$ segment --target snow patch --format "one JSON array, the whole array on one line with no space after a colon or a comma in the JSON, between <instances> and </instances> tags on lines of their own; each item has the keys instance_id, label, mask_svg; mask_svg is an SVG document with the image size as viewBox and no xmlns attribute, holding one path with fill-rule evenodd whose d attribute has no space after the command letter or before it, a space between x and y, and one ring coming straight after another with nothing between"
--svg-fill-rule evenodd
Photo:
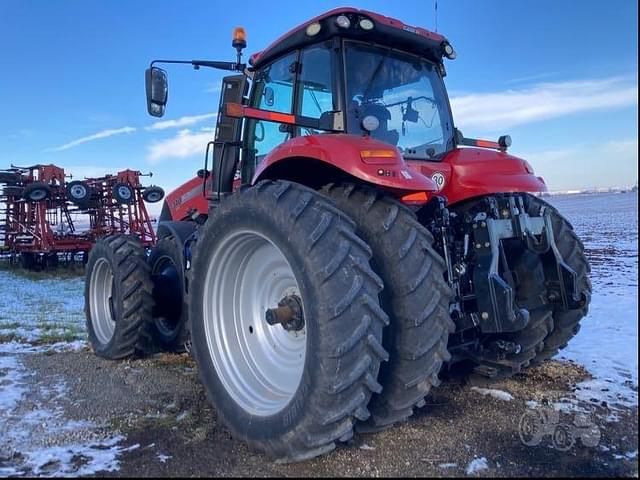
<instances>
[{"instance_id":1,"label":"snow patch","mask_svg":"<svg viewBox=\"0 0 640 480\"><path fill-rule=\"evenodd\" d=\"M482 458L477 458L470 462L465 471L467 475L473 475L481 471L488 469L488 460L484 457L480 457Z\"/></svg>"},{"instance_id":2,"label":"snow patch","mask_svg":"<svg viewBox=\"0 0 640 480\"><path fill-rule=\"evenodd\" d=\"M0 476L86 476L102 471L113 471L119 468L118 456L123 452L140 447L136 445L125 449L117 446L125 437L106 433L101 426L89 421L66 418L61 402L65 400L68 388L62 379L54 377L44 382L32 385L33 372L26 369L20 357L41 350L14 344L3 344L0 353L0 442Z\"/></svg>"},{"instance_id":3,"label":"snow patch","mask_svg":"<svg viewBox=\"0 0 640 480\"><path fill-rule=\"evenodd\" d=\"M489 389L477 387L471 387L471 390L475 391L483 395L487 395L499 400L506 401L511 401L514 397L509 393L505 391L496 389Z\"/></svg>"}]
</instances>

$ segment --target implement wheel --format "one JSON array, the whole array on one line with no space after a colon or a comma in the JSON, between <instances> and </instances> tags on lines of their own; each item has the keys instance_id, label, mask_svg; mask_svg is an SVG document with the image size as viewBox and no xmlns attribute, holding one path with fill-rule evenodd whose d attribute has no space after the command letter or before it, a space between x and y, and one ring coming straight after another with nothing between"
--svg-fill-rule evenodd
<instances>
[{"instance_id":1,"label":"implement wheel","mask_svg":"<svg viewBox=\"0 0 640 480\"><path fill-rule=\"evenodd\" d=\"M265 181L222 200L199 233L190 274L189 314L193 352L203 384L220 417L233 433L253 447L281 461L300 461L331 451L337 442L351 439L355 419L364 420L370 415L366 407L373 392L381 392L377 378L380 362L388 356L381 344L382 328L388 321L377 300L383 283L369 266L371 250L355 233L355 225L323 196L298 184L282 181Z\"/></svg>"},{"instance_id":2,"label":"implement wheel","mask_svg":"<svg viewBox=\"0 0 640 480\"><path fill-rule=\"evenodd\" d=\"M112 235L99 240L91 250L86 268L85 289L85 310L89 340L95 353L101 357L109 359L119 359L148 352L152 344L150 332L153 305L152 286L144 248L136 237L124 235Z\"/></svg>"},{"instance_id":3,"label":"implement wheel","mask_svg":"<svg viewBox=\"0 0 640 480\"><path fill-rule=\"evenodd\" d=\"M369 407L372 417L358 428L363 431L376 431L412 416L414 407L421 407L432 387L439 385L438 374L443 363L451 359L447 349L448 336L456 328L448 313L452 292L444 280L444 261L432 247L433 238L430 232L417 222L413 213L398 201L381 194L374 189L347 184L326 186L323 190L338 206L356 221L358 234L371 246L373 253L373 269L381 276L385 287L382 294L382 306L390 317L390 326L384 331L383 344L390 354L390 360L381 366L379 380L383 387L382 392L373 396Z\"/></svg>"}]
</instances>

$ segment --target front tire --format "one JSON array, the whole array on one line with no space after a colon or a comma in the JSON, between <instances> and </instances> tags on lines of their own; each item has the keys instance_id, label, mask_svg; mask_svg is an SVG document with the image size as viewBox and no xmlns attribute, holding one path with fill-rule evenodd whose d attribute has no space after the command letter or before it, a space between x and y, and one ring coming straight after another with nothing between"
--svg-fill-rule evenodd
<instances>
[{"instance_id":1,"label":"front tire","mask_svg":"<svg viewBox=\"0 0 640 480\"><path fill-rule=\"evenodd\" d=\"M418 223L413 213L398 201L380 194L374 189L347 184L340 186L330 185L322 189L338 206L355 220L358 228L357 232L373 249L373 269L383 279L382 307L390 316L390 327L385 329L383 345L389 352L389 361L381 366L379 380L383 387L382 392L373 396L369 406L372 416L367 422L359 426L359 430L366 431L380 430L411 417L414 408L425 405L425 397L432 388L441 384L438 375L443 363L451 359L447 347L448 337L456 328L448 313L452 292L444 280L444 261L432 247L434 241L431 233Z\"/></svg>"},{"instance_id":2,"label":"front tire","mask_svg":"<svg viewBox=\"0 0 640 480\"><path fill-rule=\"evenodd\" d=\"M355 419L364 420L370 415L366 407L373 392L380 392L382 386L376 381L380 362L388 356L381 344L382 328L389 321L377 302L382 282L369 266L371 250L355 233L353 223L320 194L297 184L284 181L265 181L225 198L211 214L199 233L190 274L189 312L193 352L203 384L223 423L250 446L282 461L301 461L332 451L337 441L351 439ZM304 322L288 330L281 324L269 325L265 318L265 310L274 307L282 296L298 297Z\"/></svg>"}]
</instances>

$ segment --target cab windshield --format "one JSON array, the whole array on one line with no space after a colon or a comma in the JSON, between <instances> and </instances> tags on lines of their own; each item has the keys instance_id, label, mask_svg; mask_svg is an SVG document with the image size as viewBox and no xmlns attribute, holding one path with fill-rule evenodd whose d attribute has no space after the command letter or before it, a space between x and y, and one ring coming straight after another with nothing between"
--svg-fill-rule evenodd
<instances>
[{"instance_id":1,"label":"cab windshield","mask_svg":"<svg viewBox=\"0 0 640 480\"><path fill-rule=\"evenodd\" d=\"M377 123L377 127L369 133L372 137L398 147L405 158L435 160L453 147L453 126L443 83L435 64L414 56L384 48L353 42L345 42L347 132L360 134L365 131L362 121L368 116L376 117L363 122L370 128Z\"/></svg>"}]
</instances>

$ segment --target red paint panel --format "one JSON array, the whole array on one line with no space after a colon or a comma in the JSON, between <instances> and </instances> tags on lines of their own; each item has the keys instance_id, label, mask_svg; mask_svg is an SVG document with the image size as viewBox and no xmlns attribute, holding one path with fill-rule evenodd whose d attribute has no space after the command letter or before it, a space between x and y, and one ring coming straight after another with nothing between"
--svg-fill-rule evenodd
<instances>
[{"instance_id":1,"label":"red paint panel","mask_svg":"<svg viewBox=\"0 0 640 480\"><path fill-rule=\"evenodd\" d=\"M440 193L446 197L449 205L482 195L505 192L525 192L534 193L547 191L547 186L541 179L528 171L525 160L510 155L504 152L485 150L477 148L460 148L452 151L441 162L413 161L408 162L412 168L431 178L435 175L441 175L444 179L444 184Z\"/></svg>"},{"instance_id":2,"label":"red paint panel","mask_svg":"<svg viewBox=\"0 0 640 480\"><path fill-rule=\"evenodd\" d=\"M208 210L208 200L203 192L203 180L198 177L194 177L167 195L166 200L168 206L173 220L182 220L188 217L191 212L195 210L201 213L206 213ZM207 191L211 191L211 176L207 181Z\"/></svg>"},{"instance_id":3,"label":"red paint panel","mask_svg":"<svg viewBox=\"0 0 640 480\"><path fill-rule=\"evenodd\" d=\"M296 137L276 147L269 153L258 167L252 183L268 177L269 168L279 162L293 158L308 158L327 163L342 170L355 177L375 185L397 191L399 197L408 192L423 191L433 192L437 190L435 183L429 178L410 168L397 150L387 144L371 138L356 135L342 134L326 134ZM382 151L395 150L395 158L384 158L384 165L367 163L362 159L361 151Z\"/></svg>"},{"instance_id":4,"label":"red paint panel","mask_svg":"<svg viewBox=\"0 0 640 480\"><path fill-rule=\"evenodd\" d=\"M410 26L405 24L399 20L372 12L348 7L342 7L333 9L313 18L302 24L292 29L271 43L268 47L261 51L254 53L250 58L250 64L253 65L257 62L262 54L270 50L290 36L299 31L304 29L309 25L313 23L318 22L328 17L335 15L351 13L367 16L379 23L402 30L407 30L424 37L437 41L444 41L445 37L441 35L423 28Z\"/></svg>"}]
</instances>

